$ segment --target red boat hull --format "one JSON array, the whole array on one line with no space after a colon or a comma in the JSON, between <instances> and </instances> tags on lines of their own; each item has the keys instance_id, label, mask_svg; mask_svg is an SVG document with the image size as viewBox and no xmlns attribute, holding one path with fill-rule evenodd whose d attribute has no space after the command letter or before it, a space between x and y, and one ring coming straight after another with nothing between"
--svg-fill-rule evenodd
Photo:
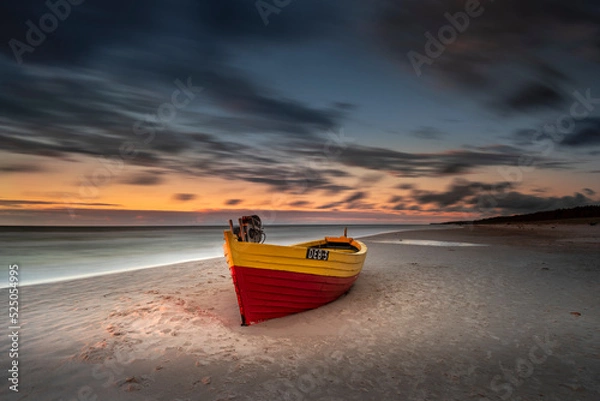
<instances>
[{"instance_id":1,"label":"red boat hull","mask_svg":"<svg viewBox=\"0 0 600 401\"><path fill-rule=\"evenodd\" d=\"M359 275L348 277L334 277L275 270L243 267L233 265L231 270L242 318L242 324L247 325L274 318L281 317L319 307L335 300L348 291Z\"/></svg>"}]
</instances>

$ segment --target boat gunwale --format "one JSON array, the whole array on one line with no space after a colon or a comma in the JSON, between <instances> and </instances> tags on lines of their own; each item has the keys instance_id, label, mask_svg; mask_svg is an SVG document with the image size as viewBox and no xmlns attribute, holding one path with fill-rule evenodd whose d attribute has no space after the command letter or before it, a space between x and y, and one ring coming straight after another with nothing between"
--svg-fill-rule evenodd
<instances>
[{"instance_id":1,"label":"boat gunwale","mask_svg":"<svg viewBox=\"0 0 600 401\"><path fill-rule=\"evenodd\" d=\"M227 246L233 245L238 251L243 248L266 249L270 248L273 249L284 249L305 250L313 246L323 245L328 243L327 238L300 243L288 245L269 244L248 242L239 241L233 233L229 230L224 231ZM360 256L367 253L367 246L361 241L353 238L350 243L355 242L361 247L356 251L348 252L348 249L323 248L321 249L326 249L330 252L338 255L353 256ZM290 256L288 258L296 259L296 257ZM231 240L226 239L229 236ZM326 237L329 238L336 238L334 237ZM260 254L257 251L256 254Z\"/></svg>"}]
</instances>

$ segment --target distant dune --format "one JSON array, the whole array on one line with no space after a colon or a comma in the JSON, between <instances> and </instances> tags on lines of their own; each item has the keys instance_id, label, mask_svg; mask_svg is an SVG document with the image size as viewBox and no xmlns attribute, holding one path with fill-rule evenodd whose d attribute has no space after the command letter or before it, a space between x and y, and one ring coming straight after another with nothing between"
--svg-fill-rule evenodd
<instances>
[{"instance_id":1,"label":"distant dune","mask_svg":"<svg viewBox=\"0 0 600 401\"><path fill-rule=\"evenodd\" d=\"M508 216L498 216L484 219L469 221L456 221L440 223L441 224L496 224L519 223L561 223L584 224L596 225L600 220L600 205L591 205L565 209L559 209L548 211L542 211L534 213Z\"/></svg>"}]
</instances>

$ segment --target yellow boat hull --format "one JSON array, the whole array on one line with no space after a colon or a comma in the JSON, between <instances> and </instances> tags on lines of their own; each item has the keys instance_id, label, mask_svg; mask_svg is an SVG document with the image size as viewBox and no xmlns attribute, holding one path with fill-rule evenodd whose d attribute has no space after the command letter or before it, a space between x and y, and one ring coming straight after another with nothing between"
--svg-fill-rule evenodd
<instances>
[{"instance_id":1,"label":"yellow boat hull","mask_svg":"<svg viewBox=\"0 0 600 401\"><path fill-rule=\"evenodd\" d=\"M326 237L325 239L288 246L272 245L238 241L237 236L228 230L224 232L225 241L224 251L234 282L243 325L246 325L315 308L334 300L349 290L361 271L366 257L367 247L361 242L347 237Z\"/></svg>"}]
</instances>

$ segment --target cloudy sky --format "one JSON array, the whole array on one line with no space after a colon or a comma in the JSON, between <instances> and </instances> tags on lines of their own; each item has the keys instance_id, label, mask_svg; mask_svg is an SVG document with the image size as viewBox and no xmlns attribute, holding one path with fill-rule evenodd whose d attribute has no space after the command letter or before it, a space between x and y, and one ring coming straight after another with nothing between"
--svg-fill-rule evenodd
<instances>
[{"instance_id":1,"label":"cloudy sky","mask_svg":"<svg viewBox=\"0 0 600 401\"><path fill-rule=\"evenodd\" d=\"M21 0L0 4L2 48L0 60L0 225L153 224L220 224L245 212L259 213L270 223L308 222L389 223L431 222L521 213L600 202L600 7L597 1L509 0L495 1L289 0L197 0L165 1Z\"/></svg>"}]
</instances>

